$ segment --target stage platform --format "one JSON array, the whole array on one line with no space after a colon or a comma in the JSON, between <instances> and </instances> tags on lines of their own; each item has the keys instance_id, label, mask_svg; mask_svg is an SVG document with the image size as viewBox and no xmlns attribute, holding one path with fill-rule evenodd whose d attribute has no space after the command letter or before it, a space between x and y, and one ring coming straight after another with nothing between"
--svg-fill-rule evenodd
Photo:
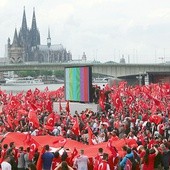
<instances>
[{"instance_id":1,"label":"stage platform","mask_svg":"<svg viewBox=\"0 0 170 170\"><path fill-rule=\"evenodd\" d=\"M70 110L71 114L74 114L76 110L77 112L78 110L78 114L79 113L84 110L88 109L94 112L97 112L99 108L98 104L92 103L83 103L73 102L69 102ZM55 111L59 113L59 102L54 102L53 105L54 112ZM66 104L66 102L61 102L61 107L62 105L63 110L65 110Z\"/></svg>"}]
</instances>

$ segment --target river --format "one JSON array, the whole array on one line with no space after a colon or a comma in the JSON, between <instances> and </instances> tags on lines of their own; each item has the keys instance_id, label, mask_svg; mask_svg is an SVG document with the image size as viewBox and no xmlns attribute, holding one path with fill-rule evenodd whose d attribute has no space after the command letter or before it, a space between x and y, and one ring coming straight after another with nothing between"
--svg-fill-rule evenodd
<instances>
[{"instance_id":1,"label":"river","mask_svg":"<svg viewBox=\"0 0 170 170\"><path fill-rule=\"evenodd\" d=\"M44 88L45 90L47 86L50 92L51 91L56 90L64 85L65 84L44 84L42 85L32 85L24 86L26 85L22 86L11 86L1 85L0 88L2 91L6 91L6 93L11 93L11 91L14 95L15 94L22 91L26 92L27 91L30 89L33 91L34 91L36 87L37 88L41 91L44 91ZM97 86L98 84L101 88L105 85L102 83L97 83Z\"/></svg>"}]
</instances>

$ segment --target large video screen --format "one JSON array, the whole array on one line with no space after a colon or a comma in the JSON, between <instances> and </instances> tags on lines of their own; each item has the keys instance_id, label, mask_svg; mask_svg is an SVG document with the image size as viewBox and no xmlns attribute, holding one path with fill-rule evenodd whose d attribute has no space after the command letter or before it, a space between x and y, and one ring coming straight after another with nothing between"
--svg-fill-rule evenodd
<instances>
[{"instance_id":1,"label":"large video screen","mask_svg":"<svg viewBox=\"0 0 170 170\"><path fill-rule=\"evenodd\" d=\"M85 102L91 102L91 98L92 82L92 70L91 66L82 66L80 67L66 67L65 70L65 99L70 101Z\"/></svg>"}]
</instances>

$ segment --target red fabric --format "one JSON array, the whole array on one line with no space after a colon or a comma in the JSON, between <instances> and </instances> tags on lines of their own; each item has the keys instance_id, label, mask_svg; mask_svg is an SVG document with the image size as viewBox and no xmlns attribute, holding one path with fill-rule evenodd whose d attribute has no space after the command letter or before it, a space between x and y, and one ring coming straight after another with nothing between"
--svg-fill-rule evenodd
<instances>
[{"instance_id":1,"label":"red fabric","mask_svg":"<svg viewBox=\"0 0 170 170\"><path fill-rule=\"evenodd\" d=\"M53 142L53 144L57 145L59 147L64 147L65 143L66 145L67 139L66 138L62 138L60 139L59 139Z\"/></svg>"},{"instance_id":2,"label":"red fabric","mask_svg":"<svg viewBox=\"0 0 170 170\"><path fill-rule=\"evenodd\" d=\"M40 90L37 88L35 88L34 93L35 97L36 96L40 93Z\"/></svg>"},{"instance_id":3,"label":"red fabric","mask_svg":"<svg viewBox=\"0 0 170 170\"><path fill-rule=\"evenodd\" d=\"M59 101L59 110L60 114L63 109L61 103L61 101Z\"/></svg>"},{"instance_id":4,"label":"red fabric","mask_svg":"<svg viewBox=\"0 0 170 170\"><path fill-rule=\"evenodd\" d=\"M78 153L77 149L75 147L73 151L71 154L71 156L69 160L69 165L73 166L71 165L73 165L73 160L76 156Z\"/></svg>"},{"instance_id":5,"label":"red fabric","mask_svg":"<svg viewBox=\"0 0 170 170\"><path fill-rule=\"evenodd\" d=\"M108 148L111 152L114 158L115 157L117 156L117 149L113 146L112 145L112 141L111 138L108 142L107 146Z\"/></svg>"},{"instance_id":6,"label":"red fabric","mask_svg":"<svg viewBox=\"0 0 170 170\"><path fill-rule=\"evenodd\" d=\"M88 128L88 137L89 137L88 141L89 139L88 144L91 145L93 144L92 139L93 133L89 125Z\"/></svg>"},{"instance_id":7,"label":"red fabric","mask_svg":"<svg viewBox=\"0 0 170 170\"><path fill-rule=\"evenodd\" d=\"M162 119L162 117L158 115L151 115L149 120L151 121L149 122L153 122L157 125L161 123Z\"/></svg>"},{"instance_id":8,"label":"red fabric","mask_svg":"<svg viewBox=\"0 0 170 170\"><path fill-rule=\"evenodd\" d=\"M45 151L44 147L41 147L40 149L40 153L38 158L36 166L37 170L41 170L42 168L42 158L41 160L42 155Z\"/></svg>"},{"instance_id":9,"label":"red fabric","mask_svg":"<svg viewBox=\"0 0 170 170\"><path fill-rule=\"evenodd\" d=\"M118 109L122 106L122 102L118 93L116 93L116 94L112 99L114 104L116 108L117 109Z\"/></svg>"},{"instance_id":10,"label":"red fabric","mask_svg":"<svg viewBox=\"0 0 170 170\"><path fill-rule=\"evenodd\" d=\"M78 121L78 118L76 118L73 125L72 130L75 135L79 136L80 134L80 129Z\"/></svg>"},{"instance_id":11,"label":"red fabric","mask_svg":"<svg viewBox=\"0 0 170 170\"><path fill-rule=\"evenodd\" d=\"M39 121L35 111L31 110L30 110L28 114L28 119L30 124L31 124L36 128L40 127L39 126Z\"/></svg>"},{"instance_id":12,"label":"red fabric","mask_svg":"<svg viewBox=\"0 0 170 170\"><path fill-rule=\"evenodd\" d=\"M154 170L154 163L156 154L155 153L153 154L149 154L149 157L148 159L149 161L147 165L144 161L143 170Z\"/></svg>"},{"instance_id":13,"label":"red fabric","mask_svg":"<svg viewBox=\"0 0 170 170\"><path fill-rule=\"evenodd\" d=\"M49 100L47 100L46 103L46 108L49 113L52 113L53 109L52 102Z\"/></svg>"},{"instance_id":14,"label":"red fabric","mask_svg":"<svg viewBox=\"0 0 170 170\"><path fill-rule=\"evenodd\" d=\"M13 119L12 118L8 113L7 118L7 122L11 129L13 130Z\"/></svg>"},{"instance_id":15,"label":"red fabric","mask_svg":"<svg viewBox=\"0 0 170 170\"><path fill-rule=\"evenodd\" d=\"M32 90L30 88L26 93L26 97L28 97L32 95Z\"/></svg>"},{"instance_id":16,"label":"red fabric","mask_svg":"<svg viewBox=\"0 0 170 170\"><path fill-rule=\"evenodd\" d=\"M67 101L65 109L67 113L70 113L70 110L69 101Z\"/></svg>"},{"instance_id":17,"label":"red fabric","mask_svg":"<svg viewBox=\"0 0 170 170\"><path fill-rule=\"evenodd\" d=\"M53 127L54 125L54 123L55 115L53 111L52 113L48 115L46 125L49 126Z\"/></svg>"}]
</instances>

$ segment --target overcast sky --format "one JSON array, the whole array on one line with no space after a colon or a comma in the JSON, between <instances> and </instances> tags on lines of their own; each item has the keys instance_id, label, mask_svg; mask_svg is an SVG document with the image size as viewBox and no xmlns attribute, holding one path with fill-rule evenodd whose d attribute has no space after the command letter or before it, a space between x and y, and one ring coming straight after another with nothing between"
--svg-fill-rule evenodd
<instances>
[{"instance_id":1,"label":"overcast sky","mask_svg":"<svg viewBox=\"0 0 170 170\"><path fill-rule=\"evenodd\" d=\"M52 44L61 44L72 53L73 59L80 59L85 51L88 60L98 60L102 62L111 61L119 62L123 54L126 62L135 63L157 63L165 61L170 61L170 0L0 0L0 56L4 58L5 49L5 45L9 36L13 40L14 31L15 27L19 30L21 26L23 11L23 7L25 6L28 27L31 27L33 8L34 6L35 8L37 24L41 37L41 44L46 44L48 29L49 26L51 31Z\"/></svg>"}]
</instances>

